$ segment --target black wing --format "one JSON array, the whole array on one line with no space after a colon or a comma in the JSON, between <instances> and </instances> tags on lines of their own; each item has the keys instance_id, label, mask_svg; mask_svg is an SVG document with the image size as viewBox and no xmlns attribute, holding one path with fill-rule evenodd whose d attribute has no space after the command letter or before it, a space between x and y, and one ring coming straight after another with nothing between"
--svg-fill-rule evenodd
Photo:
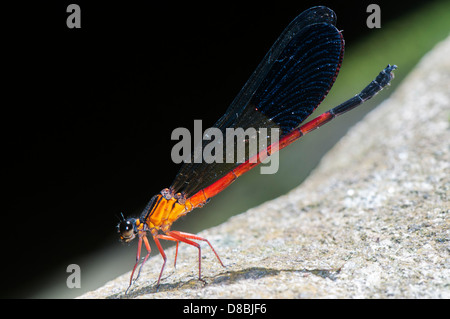
<instances>
[{"instance_id":1,"label":"black wing","mask_svg":"<svg viewBox=\"0 0 450 319\"><path fill-rule=\"evenodd\" d=\"M336 15L331 9L324 7L314 7L305 11L295 18L283 32L274 44L222 117L218 120L214 126L222 131L224 138L219 144L224 145L236 146L236 141L234 137L227 137L225 128L255 128L257 132L250 136L246 136L246 143L253 139L258 140L260 132L258 128L279 128L281 137L300 125L317 107L325 97L336 79L342 61L344 49L344 41L341 34L335 27ZM243 158L237 158L231 163L226 162L226 152L224 152L222 163L194 163L194 156L190 157L192 162L183 164L171 187L176 192L183 192L189 197L222 177L234 168L256 154L247 149ZM215 141L206 141L196 147L202 147Z\"/></svg>"}]
</instances>

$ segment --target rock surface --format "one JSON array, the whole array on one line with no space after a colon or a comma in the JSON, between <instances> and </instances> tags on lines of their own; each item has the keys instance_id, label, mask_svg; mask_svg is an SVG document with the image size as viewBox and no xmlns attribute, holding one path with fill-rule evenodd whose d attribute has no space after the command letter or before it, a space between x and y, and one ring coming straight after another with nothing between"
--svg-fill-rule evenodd
<instances>
[{"instance_id":1,"label":"rock surface","mask_svg":"<svg viewBox=\"0 0 450 319\"><path fill-rule=\"evenodd\" d=\"M81 297L82 298L416 298L450 298L450 206L449 201L450 179L450 37L426 55L393 95L351 130L322 160L317 168L303 184L286 195L236 216L220 226L201 232L216 248L227 268L222 268L207 245L202 243L202 274L206 284L198 280L197 250L185 245L181 246L176 271L172 265L175 249L167 249L168 260L160 288L156 291L155 284L162 262L159 254L148 261L139 280L126 296L130 272Z\"/></svg>"}]
</instances>

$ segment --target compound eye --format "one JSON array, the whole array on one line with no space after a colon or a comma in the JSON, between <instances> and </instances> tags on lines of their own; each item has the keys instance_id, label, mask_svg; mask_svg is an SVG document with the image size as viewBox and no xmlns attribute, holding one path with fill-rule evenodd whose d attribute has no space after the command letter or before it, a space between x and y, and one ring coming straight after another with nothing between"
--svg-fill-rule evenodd
<instances>
[{"instance_id":1,"label":"compound eye","mask_svg":"<svg viewBox=\"0 0 450 319\"><path fill-rule=\"evenodd\" d=\"M120 233L122 238L125 239L130 239L134 238L134 221L128 219L128 220L121 221L119 225L119 233Z\"/></svg>"}]
</instances>

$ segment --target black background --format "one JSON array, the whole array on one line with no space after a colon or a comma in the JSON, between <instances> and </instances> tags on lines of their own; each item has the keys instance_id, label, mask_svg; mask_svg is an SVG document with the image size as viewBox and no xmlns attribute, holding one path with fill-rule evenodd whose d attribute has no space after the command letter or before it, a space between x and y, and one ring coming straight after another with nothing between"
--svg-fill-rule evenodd
<instances>
[{"instance_id":1,"label":"black background","mask_svg":"<svg viewBox=\"0 0 450 319\"><path fill-rule=\"evenodd\" d=\"M137 2L75 1L81 8L81 29L68 29L66 25L68 1L35 1L3 6L2 123L2 227L2 272L5 288L1 290L2 297L30 297L56 268L67 267L67 260L115 243L116 214L139 211L152 196L171 183L179 167L171 162L170 151L174 143L170 138L172 130L178 127L193 128L193 119L202 119L204 128L211 126L222 114L279 34L296 15L314 5L327 5L338 14L338 29L343 29L346 42L356 41L370 31L365 25L367 5L372 1L320 1L211 2L200 4L190 2L161 4L157 1ZM397 2L381 0L383 24L421 5L420 1Z\"/></svg>"}]
</instances>

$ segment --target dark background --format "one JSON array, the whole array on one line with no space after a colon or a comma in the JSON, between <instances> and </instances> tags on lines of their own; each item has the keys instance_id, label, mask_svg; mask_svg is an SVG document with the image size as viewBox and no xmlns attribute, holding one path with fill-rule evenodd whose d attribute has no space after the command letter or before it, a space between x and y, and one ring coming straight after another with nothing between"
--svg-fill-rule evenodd
<instances>
[{"instance_id":1,"label":"dark background","mask_svg":"<svg viewBox=\"0 0 450 319\"><path fill-rule=\"evenodd\" d=\"M338 14L338 29L342 29L347 43L355 41L374 31L366 27L366 8L371 1L311 1L213 2L198 4L190 2L161 4L157 1L142 3L99 1L31 1L2 7L3 24L2 107L2 205L2 297L32 297L42 288L53 273L63 271L80 256L92 254L104 246L117 244L115 229L118 213L137 214L152 196L170 185L179 167L171 162L170 152L175 142L169 138L176 127L193 128L193 119L202 119L204 128L211 126L223 113L280 33L297 14L314 5L327 5ZM426 1L377 1L382 8L383 23L405 14ZM81 29L67 29L66 24L66 8L71 2L81 6Z\"/></svg>"}]
</instances>

